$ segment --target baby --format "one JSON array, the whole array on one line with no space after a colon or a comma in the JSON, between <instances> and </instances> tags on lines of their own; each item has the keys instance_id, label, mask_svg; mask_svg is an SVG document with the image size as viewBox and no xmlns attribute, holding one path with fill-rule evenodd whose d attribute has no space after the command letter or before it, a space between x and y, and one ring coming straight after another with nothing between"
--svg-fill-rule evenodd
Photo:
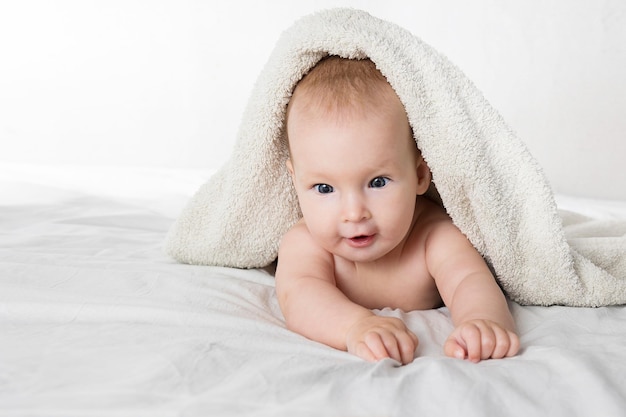
<instances>
[{"instance_id":1,"label":"baby","mask_svg":"<svg viewBox=\"0 0 626 417\"><path fill-rule=\"evenodd\" d=\"M287 133L290 155L287 165L296 190L303 218L282 237L276 273L276 291L288 328L309 338L352 353L369 361L391 358L405 364L413 361L418 339L399 318L376 316L371 310L388 307L407 311L436 308L444 304L449 308L455 328L444 344L444 353L449 356L477 361L516 355L520 343L505 297L483 259L440 206L423 197L431 182L430 171L417 147L403 106L391 86L370 60L352 60L331 56L321 61L297 84L287 110Z\"/></svg>"}]
</instances>

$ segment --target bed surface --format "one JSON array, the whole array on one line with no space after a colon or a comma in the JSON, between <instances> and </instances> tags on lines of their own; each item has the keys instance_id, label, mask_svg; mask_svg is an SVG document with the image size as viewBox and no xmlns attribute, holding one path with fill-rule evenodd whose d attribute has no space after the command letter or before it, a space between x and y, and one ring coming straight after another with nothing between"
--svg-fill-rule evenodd
<instances>
[{"instance_id":1,"label":"bed surface","mask_svg":"<svg viewBox=\"0 0 626 417\"><path fill-rule=\"evenodd\" d=\"M372 364L287 331L275 298L271 271L234 269L177 264L161 252L165 234L189 197L208 176L206 172L120 168L93 168L8 165L0 167L0 416L342 416L485 415L621 416L626 408L626 306L596 308L526 307L510 303L521 336L522 350L518 357L475 364L445 357L440 349L452 326L446 309L406 313L384 309L379 314L400 316L421 339L415 362L402 367L390 359ZM626 218L626 203L558 196L561 208L599 218Z\"/></svg>"}]
</instances>

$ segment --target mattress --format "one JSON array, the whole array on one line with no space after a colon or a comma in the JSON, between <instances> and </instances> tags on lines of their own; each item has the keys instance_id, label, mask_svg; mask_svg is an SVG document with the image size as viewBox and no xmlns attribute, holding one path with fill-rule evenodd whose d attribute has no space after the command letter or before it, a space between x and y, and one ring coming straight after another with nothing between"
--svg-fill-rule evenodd
<instances>
[{"instance_id":1,"label":"mattress","mask_svg":"<svg viewBox=\"0 0 626 417\"><path fill-rule=\"evenodd\" d=\"M376 310L377 314L401 317L420 339L415 361L405 367L390 359L371 364L288 331L275 297L272 268L248 270L178 264L163 253L164 237L187 200L208 177L209 172L167 169L9 165L0 166L0 416L188 416L489 416L622 416L626 414L626 306L586 308L523 306L509 302L521 337L522 349L518 357L474 363L445 357L441 347L452 327L447 308L425 311ZM556 196L561 208L596 218L626 218L626 202Z\"/></svg>"}]
</instances>

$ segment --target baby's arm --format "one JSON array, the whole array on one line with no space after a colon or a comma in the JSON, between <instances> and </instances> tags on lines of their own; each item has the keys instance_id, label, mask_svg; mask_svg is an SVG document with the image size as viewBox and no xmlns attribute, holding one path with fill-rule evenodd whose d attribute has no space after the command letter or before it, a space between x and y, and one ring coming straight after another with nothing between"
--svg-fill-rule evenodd
<instances>
[{"instance_id":1,"label":"baby's arm","mask_svg":"<svg viewBox=\"0 0 626 417\"><path fill-rule=\"evenodd\" d=\"M484 260L463 234L451 222L442 222L435 226L427 241L426 257L429 269L436 282L438 288L444 302L450 311L455 328L444 345L445 354L452 357L465 358L475 362L483 359L513 356L518 352L520 344L516 333L514 321L510 312L505 298Z\"/></svg>"},{"instance_id":2,"label":"baby's arm","mask_svg":"<svg viewBox=\"0 0 626 417\"><path fill-rule=\"evenodd\" d=\"M332 256L313 242L306 228L301 222L284 236L279 251L279 259L276 274L276 290L279 303L285 317L288 328L309 338L341 350L345 350L367 360L374 361L389 357L405 364L412 361L417 343L417 337L408 330L402 321L396 318L375 316L372 311L349 300L337 287L335 283L334 262Z\"/></svg>"}]
</instances>

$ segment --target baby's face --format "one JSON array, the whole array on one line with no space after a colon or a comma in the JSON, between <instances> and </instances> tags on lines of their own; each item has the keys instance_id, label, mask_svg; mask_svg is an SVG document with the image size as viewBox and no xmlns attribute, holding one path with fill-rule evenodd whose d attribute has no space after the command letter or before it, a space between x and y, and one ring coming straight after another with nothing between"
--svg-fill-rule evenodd
<instances>
[{"instance_id":1,"label":"baby's face","mask_svg":"<svg viewBox=\"0 0 626 417\"><path fill-rule=\"evenodd\" d=\"M287 129L290 142L291 159L287 164L292 176L305 222L311 234L318 244L331 253L355 262L369 262L380 258L394 249L408 234L412 225L418 188L417 167L420 160L402 104L397 98L381 105L386 106L384 111L349 111L337 114L312 109L296 102L290 113Z\"/></svg>"}]
</instances>

